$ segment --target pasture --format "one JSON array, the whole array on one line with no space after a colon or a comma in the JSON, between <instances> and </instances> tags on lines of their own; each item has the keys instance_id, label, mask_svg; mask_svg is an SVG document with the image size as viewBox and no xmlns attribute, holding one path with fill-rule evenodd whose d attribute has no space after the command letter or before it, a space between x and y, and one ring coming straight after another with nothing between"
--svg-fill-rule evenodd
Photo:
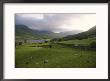
<instances>
[{"instance_id":1,"label":"pasture","mask_svg":"<svg viewBox=\"0 0 110 81\"><path fill-rule=\"evenodd\" d=\"M95 68L96 66L96 51L91 50L77 49L70 47L61 45L56 43L57 44L46 43L42 44L38 44L34 43L35 44L28 44L17 46L15 52L15 67L18 68ZM47 46L49 45L53 46L51 48ZM45 47L46 45L47 47Z\"/></svg>"},{"instance_id":2,"label":"pasture","mask_svg":"<svg viewBox=\"0 0 110 81\"><path fill-rule=\"evenodd\" d=\"M70 44L79 44L84 45L88 45L92 42L96 41L96 39L94 38L89 38L85 39L77 40L79 39L72 40L62 41L59 43Z\"/></svg>"}]
</instances>

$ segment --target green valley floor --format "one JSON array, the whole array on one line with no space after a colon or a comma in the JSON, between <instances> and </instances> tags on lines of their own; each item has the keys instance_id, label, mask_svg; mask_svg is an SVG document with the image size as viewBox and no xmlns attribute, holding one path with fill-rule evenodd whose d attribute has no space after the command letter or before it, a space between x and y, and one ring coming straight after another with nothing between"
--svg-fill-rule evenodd
<instances>
[{"instance_id":1,"label":"green valley floor","mask_svg":"<svg viewBox=\"0 0 110 81\"><path fill-rule=\"evenodd\" d=\"M24 45L16 47L15 56L15 67L18 68L96 68L96 51L90 50L79 49L67 47L61 45L55 44L51 46L53 47L51 48L47 47L43 48L45 47L40 47L28 45Z\"/></svg>"}]
</instances>

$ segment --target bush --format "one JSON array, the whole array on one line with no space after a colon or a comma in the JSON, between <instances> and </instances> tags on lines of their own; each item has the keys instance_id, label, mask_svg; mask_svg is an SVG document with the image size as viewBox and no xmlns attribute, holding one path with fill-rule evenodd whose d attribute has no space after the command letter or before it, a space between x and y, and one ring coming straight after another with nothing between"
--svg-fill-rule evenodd
<instances>
[{"instance_id":1,"label":"bush","mask_svg":"<svg viewBox=\"0 0 110 81\"><path fill-rule=\"evenodd\" d=\"M94 41L95 42L91 42L90 45L91 48L96 48L96 42Z\"/></svg>"},{"instance_id":2,"label":"bush","mask_svg":"<svg viewBox=\"0 0 110 81\"><path fill-rule=\"evenodd\" d=\"M22 45L22 42L19 42L19 45Z\"/></svg>"}]
</instances>

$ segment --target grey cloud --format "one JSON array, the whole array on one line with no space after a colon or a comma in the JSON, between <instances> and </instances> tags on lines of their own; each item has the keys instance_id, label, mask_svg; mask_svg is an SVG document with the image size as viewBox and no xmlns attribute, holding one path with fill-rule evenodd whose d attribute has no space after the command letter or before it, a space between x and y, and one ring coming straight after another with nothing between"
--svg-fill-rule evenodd
<instances>
[{"instance_id":1,"label":"grey cloud","mask_svg":"<svg viewBox=\"0 0 110 81\"><path fill-rule=\"evenodd\" d=\"M16 14L15 17L15 23L18 24L22 24L27 26L32 29L40 30L53 31L54 32L59 31L59 32L67 30L65 28L59 27L65 24L68 24L69 22L72 18L76 18L81 16L81 14L41 14L43 15L43 19L39 19L28 17L22 17L22 14Z\"/></svg>"}]
</instances>

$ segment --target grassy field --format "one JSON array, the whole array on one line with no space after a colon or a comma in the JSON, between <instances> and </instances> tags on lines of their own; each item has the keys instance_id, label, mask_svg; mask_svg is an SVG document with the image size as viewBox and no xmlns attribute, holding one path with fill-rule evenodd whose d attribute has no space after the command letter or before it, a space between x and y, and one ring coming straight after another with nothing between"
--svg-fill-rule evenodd
<instances>
[{"instance_id":1,"label":"grassy field","mask_svg":"<svg viewBox=\"0 0 110 81\"><path fill-rule=\"evenodd\" d=\"M74 40L62 41L59 43L70 44L80 44L84 45L88 45L92 42L97 40L94 38L89 38L87 39L77 40L79 39Z\"/></svg>"},{"instance_id":2,"label":"grassy field","mask_svg":"<svg viewBox=\"0 0 110 81\"><path fill-rule=\"evenodd\" d=\"M42 47L38 47L37 48L38 44L32 44L30 45L26 45L18 46L16 47L15 56L15 67L18 68L95 68L96 66L96 52L94 51L88 50L78 49L67 47L65 47L61 45L56 44L52 44L52 48L46 47L47 48Z\"/></svg>"}]
</instances>

